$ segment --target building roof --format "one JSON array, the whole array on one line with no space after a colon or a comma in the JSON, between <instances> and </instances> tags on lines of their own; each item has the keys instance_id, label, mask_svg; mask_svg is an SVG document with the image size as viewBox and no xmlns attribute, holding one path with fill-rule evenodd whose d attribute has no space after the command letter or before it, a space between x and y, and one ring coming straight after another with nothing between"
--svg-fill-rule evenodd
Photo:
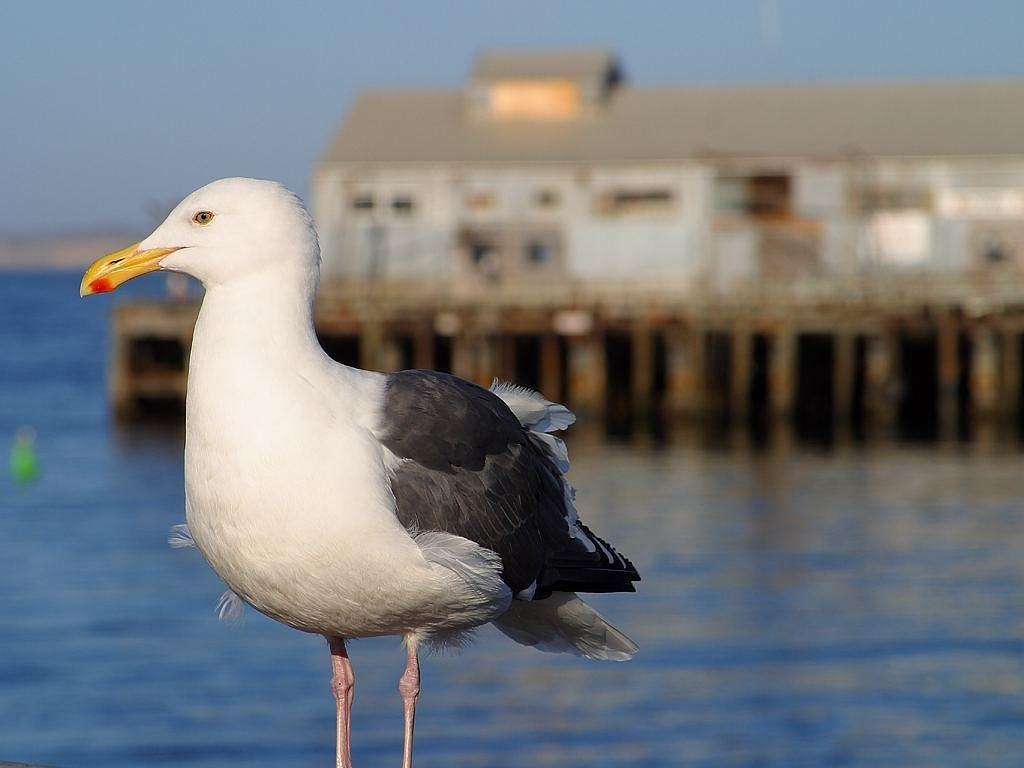
<instances>
[{"instance_id":1,"label":"building roof","mask_svg":"<svg viewBox=\"0 0 1024 768\"><path fill-rule=\"evenodd\" d=\"M591 78L602 79L617 71L617 64L614 56L610 51L596 49L590 50L542 51L510 51L492 50L481 53L476 59L471 77L479 80L564 78L579 79Z\"/></svg>"},{"instance_id":2,"label":"building roof","mask_svg":"<svg viewBox=\"0 0 1024 768\"><path fill-rule=\"evenodd\" d=\"M622 162L716 156L789 158L794 157L1024 155L1024 81L930 84L673 87L661 88L619 86L611 90L599 110L565 121L503 121L481 118L468 109L466 93L460 90L368 90L355 101L321 162ZM512 72L516 63L496 55L481 58L477 71Z\"/></svg>"}]
</instances>

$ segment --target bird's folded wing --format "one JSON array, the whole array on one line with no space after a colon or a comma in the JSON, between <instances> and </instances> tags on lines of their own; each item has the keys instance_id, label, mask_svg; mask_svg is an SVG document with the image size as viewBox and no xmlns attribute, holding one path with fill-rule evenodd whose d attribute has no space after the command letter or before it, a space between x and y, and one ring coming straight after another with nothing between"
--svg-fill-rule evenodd
<instances>
[{"instance_id":1,"label":"bird's folded wing","mask_svg":"<svg viewBox=\"0 0 1024 768\"><path fill-rule=\"evenodd\" d=\"M554 590L610 591L631 590L637 574L630 563L576 520L561 472L541 444L534 440L503 400L493 392L453 376L431 371L404 371L387 376L385 397L377 437L391 454L390 478L399 520L411 532L442 531L466 538L500 555L504 580L514 592L542 598Z\"/></svg>"}]
</instances>

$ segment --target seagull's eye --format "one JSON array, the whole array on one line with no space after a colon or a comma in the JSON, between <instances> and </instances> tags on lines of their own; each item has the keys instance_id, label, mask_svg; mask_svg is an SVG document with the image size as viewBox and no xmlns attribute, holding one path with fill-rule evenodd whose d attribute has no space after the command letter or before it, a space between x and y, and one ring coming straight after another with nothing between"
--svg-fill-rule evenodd
<instances>
[{"instance_id":1,"label":"seagull's eye","mask_svg":"<svg viewBox=\"0 0 1024 768\"><path fill-rule=\"evenodd\" d=\"M209 224L214 219L214 213L210 211L202 210L195 213L192 218L193 223L201 225Z\"/></svg>"}]
</instances>

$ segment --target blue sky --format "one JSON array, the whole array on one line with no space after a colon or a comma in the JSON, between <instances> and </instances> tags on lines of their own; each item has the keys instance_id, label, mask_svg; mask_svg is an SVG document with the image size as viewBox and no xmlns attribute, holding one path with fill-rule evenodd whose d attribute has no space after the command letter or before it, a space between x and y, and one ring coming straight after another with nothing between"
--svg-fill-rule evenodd
<instances>
[{"instance_id":1,"label":"blue sky","mask_svg":"<svg viewBox=\"0 0 1024 768\"><path fill-rule=\"evenodd\" d=\"M115 228L144 230L152 225L155 212L211 179L232 175L275 178L305 195L311 164L359 89L375 86L456 86L463 80L475 52L484 47L605 46L621 55L628 78L639 83L1024 78L1024 3L1012 0L707 0L703 2L498 1L450 2L96 2L0 2L0 234Z\"/></svg>"}]
</instances>

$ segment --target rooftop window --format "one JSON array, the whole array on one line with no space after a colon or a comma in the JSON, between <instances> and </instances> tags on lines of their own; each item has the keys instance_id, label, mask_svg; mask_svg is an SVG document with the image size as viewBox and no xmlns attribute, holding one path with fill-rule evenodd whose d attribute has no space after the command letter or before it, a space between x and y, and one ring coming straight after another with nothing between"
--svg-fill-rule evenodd
<instances>
[{"instance_id":1,"label":"rooftop window","mask_svg":"<svg viewBox=\"0 0 1024 768\"><path fill-rule=\"evenodd\" d=\"M466 245L471 264L482 276L491 281L495 281L499 278L501 269L501 256L494 242L485 237L470 236Z\"/></svg>"},{"instance_id":2,"label":"rooftop window","mask_svg":"<svg viewBox=\"0 0 1024 768\"><path fill-rule=\"evenodd\" d=\"M541 208L554 208L560 203L560 197L557 191L548 189L544 189L537 192L534 199L536 205Z\"/></svg>"},{"instance_id":3,"label":"rooftop window","mask_svg":"<svg viewBox=\"0 0 1024 768\"><path fill-rule=\"evenodd\" d=\"M598 199L597 206L600 213L607 215L617 215L635 213L657 213L671 211L675 205L675 195L672 189L664 188L643 188L641 189L618 189L602 192Z\"/></svg>"},{"instance_id":4,"label":"rooftop window","mask_svg":"<svg viewBox=\"0 0 1024 768\"><path fill-rule=\"evenodd\" d=\"M719 212L741 214L758 217L768 218L787 217L791 210L791 180L788 174L773 173L744 176L725 176L718 178L716 186L716 207Z\"/></svg>"},{"instance_id":5,"label":"rooftop window","mask_svg":"<svg viewBox=\"0 0 1024 768\"><path fill-rule=\"evenodd\" d=\"M580 111L581 101L580 89L577 83L568 79L539 79L537 80L500 80L493 83L489 90L489 101L490 111L493 117L503 119L567 119L576 117Z\"/></svg>"},{"instance_id":6,"label":"rooftop window","mask_svg":"<svg viewBox=\"0 0 1024 768\"><path fill-rule=\"evenodd\" d=\"M929 190L925 188L905 187L876 187L862 188L857 195L860 209L867 212L901 210L909 211L920 210L930 210L932 206L931 194Z\"/></svg>"},{"instance_id":7,"label":"rooftop window","mask_svg":"<svg viewBox=\"0 0 1024 768\"><path fill-rule=\"evenodd\" d=\"M375 203L373 195L368 193L364 194L359 194L353 197L351 201L351 207L357 211L370 211L374 209Z\"/></svg>"},{"instance_id":8,"label":"rooftop window","mask_svg":"<svg viewBox=\"0 0 1024 768\"><path fill-rule=\"evenodd\" d=\"M392 201L392 209L396 214L405 215L409 215L413 213L415 207L413 199L407 195L401 195L393 197Z\"/></svg>"},{"instance_id":9,"label":"rooftop window","mask_svg":"<svg viewBox=\"0 0 1024 768\"><path fill-rule=\"evenodd\" d=\"M489 191L475 191L467 195L465 201L466 206L473 210L486 210L494 208L496 204L496 197L494 193Z\"/></svg>"},{"instance_id":10,"label":"rooftop window","mask_svg":"<svg viewBox=\"0 0 1024 768\"><path fill-rule=\"evenodd\" d=\"M554 253L554 249L551 242L539 239L529 241L526 245L525 252L528 263L534 266L543 266L549 264L553 261Z\"/></svg>"}]
</instances>

